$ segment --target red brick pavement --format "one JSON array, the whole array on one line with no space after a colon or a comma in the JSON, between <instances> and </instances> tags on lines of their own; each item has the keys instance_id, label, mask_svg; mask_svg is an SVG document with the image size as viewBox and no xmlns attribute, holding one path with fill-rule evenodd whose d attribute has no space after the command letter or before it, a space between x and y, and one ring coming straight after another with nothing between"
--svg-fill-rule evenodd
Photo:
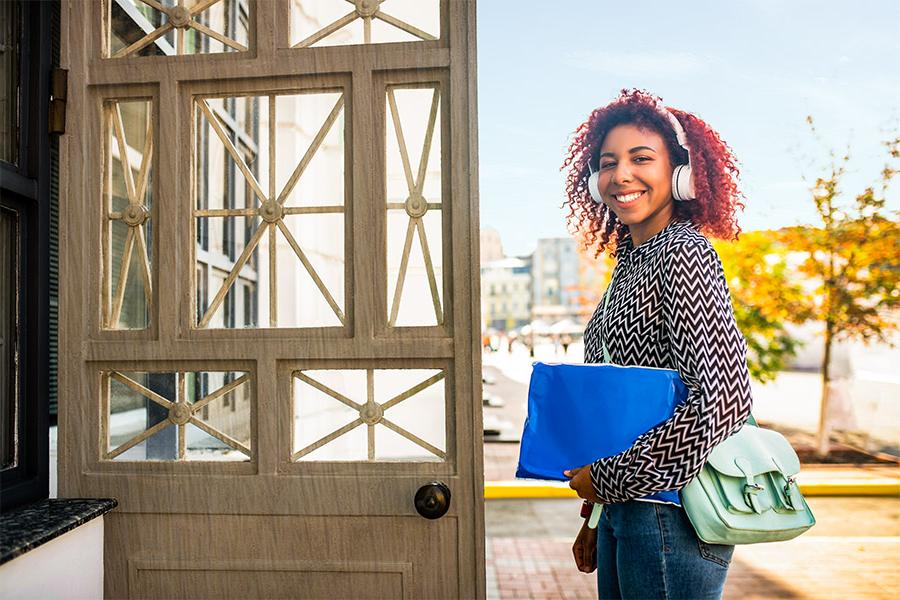
<instances>
[{"instance_id":1,"label":"red brick pavement","mask_svg":"<svg viewBox=\"0 0 900 600\"><path fill-rule=\"evenodd\" d=\"M727 599L757 599L784 598L838 600L866 598L892 600L900 595L900 571L897 567L900 556L900 537L836 537L812 535L783 543L737 547L723 597ZM538 538L488 538L488 598L549 598L596 598L595 575L582 574L575 569L571 556L571 540Z\"/></svg>"}]
</instances>

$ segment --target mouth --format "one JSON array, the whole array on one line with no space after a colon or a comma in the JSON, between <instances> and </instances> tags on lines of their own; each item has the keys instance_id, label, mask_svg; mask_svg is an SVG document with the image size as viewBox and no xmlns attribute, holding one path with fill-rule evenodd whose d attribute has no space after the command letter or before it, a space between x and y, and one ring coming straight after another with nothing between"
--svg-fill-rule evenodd
<instances>
[{"instance_id":1,"label":"mouth","mask_svg":"<svg viewBox=\"0 0 900 600\"><path fill-rule=\"evenodd\" d=\"M629 204L635 202L645 194L646 190L642 191L638 191L625 194L615 195L611 196L620 204Z\"/></svg>"}]
</instances>

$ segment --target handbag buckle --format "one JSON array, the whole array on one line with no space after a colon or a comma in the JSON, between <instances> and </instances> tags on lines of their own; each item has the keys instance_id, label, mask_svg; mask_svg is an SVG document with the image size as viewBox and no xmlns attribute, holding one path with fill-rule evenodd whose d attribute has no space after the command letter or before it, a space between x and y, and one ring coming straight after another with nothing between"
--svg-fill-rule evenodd
<instances>
[{"instance_id":1,"label":"handbag buckle","mask_svg":"<svg viewBox=\"0 0 900 600\"><path fill-rule=\"evenodd\" d=\"M795 497L798 496L796 479L792 476L786 476L786 483L783 488L785 495L785 502L790 509L799 510L802 506L802 501Z\"/></svg>"},{"instance_id":2,"label":"handbag buckle","mask_svg":"<svg viewBox=\"0 0 900 600\"><path fill-rule=\"evenodd\" d=\"M745 484L744 489L745 494L756 494L760 493L766 489L762 485L755 483L749 483Z\"/></svg>"}]
</instances>

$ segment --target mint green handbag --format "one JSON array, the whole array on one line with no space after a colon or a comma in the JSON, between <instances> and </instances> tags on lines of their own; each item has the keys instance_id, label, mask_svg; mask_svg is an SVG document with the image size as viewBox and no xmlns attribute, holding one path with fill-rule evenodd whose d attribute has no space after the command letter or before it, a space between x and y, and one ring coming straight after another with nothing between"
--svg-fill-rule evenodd
<instances>
[{"instance_id":1,"label":"mint green handbag","mask_svg":"<svg viewBox=\"0 0 900 600\"><path fill-rule=\"evenodd\" d=\"M706 543L731 545L781 541L797 537L815 524L815 518L798 488L795 478L800 469L799 459L788 441L777 432L758 427L751 416L751 421L734 434L715 447L699 475L681 490L682 504L699 538Z\"/></svg>"}]
</instances>

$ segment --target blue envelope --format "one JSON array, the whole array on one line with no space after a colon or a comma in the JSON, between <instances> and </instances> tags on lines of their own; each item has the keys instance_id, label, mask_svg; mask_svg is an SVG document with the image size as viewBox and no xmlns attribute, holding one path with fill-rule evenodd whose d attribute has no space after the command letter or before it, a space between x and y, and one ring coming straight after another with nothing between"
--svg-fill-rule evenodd
<instances>
[{"instance_id":1,"label":"blue envelope","mask_svg":"<svg viewBox=\"0 0 900 600\"><path fill-rule=\"evenodd\" d=\"M528 413L524 428L516 477L566 481L562 471L591 463L600 458L614 455L630 447L639 436L671 417L676 406L686 399L688 391L675 370L605 364L550 364L535 361L529 386ZM680 504L677 490L650 495L643 499Z\"/></svg>"}]
</instances>

